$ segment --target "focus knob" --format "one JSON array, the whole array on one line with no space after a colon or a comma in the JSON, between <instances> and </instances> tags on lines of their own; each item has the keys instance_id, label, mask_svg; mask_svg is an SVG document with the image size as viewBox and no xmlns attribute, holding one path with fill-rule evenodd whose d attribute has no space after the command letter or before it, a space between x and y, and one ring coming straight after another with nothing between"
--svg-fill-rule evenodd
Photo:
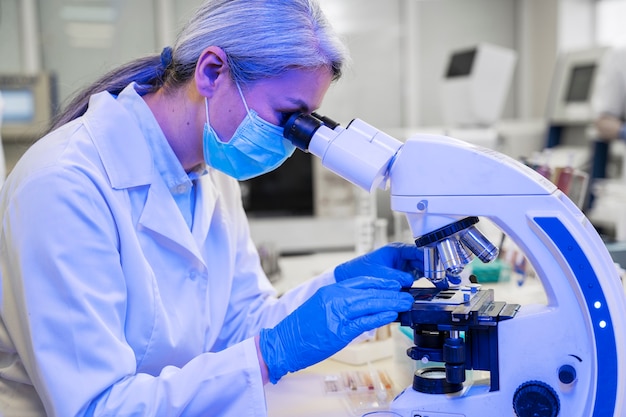
<instances>
[{"instance_id":1,"label":"focus knob","mask_svg":"<svg viewBox=\"0 0 626 417\"><path fill-rule=\"evenodd\" d=\"M557 417L559 413L560 407L559 399L555 391L547 384L540 381L528 381L519 386L516 391L513 398L513 407L517 417Z\"/></svg>"}]
</instances>

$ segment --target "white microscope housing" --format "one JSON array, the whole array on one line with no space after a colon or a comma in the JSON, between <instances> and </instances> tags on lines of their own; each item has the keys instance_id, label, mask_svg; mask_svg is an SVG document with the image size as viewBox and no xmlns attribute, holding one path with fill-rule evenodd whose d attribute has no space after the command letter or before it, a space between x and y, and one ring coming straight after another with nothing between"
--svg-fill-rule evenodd
<instances>
[{"instance_id":1,"label":"white microscope housing","mask_svg":"<svg viewBox=\"0 0 626 417\"><path fill-rule=\"evenodd\" d=\"M429 385L430 375L416 373L413 386L405 389L391 404L391 410L405 417L498 417L511 415L519 417L620 417L625 415L626 371L626 297L616 268L600 237L581 211L554 185L531 169L505 155L445 136L417 135L402 143L357 119L344 129L322 116L297 115L286 124L285 135L299 147L317 155L325 166L366 190L388 186L391 194L391 208L406 215L417 244L440 258L425 257L425 276L433 282L439 281L441 273L454 275L468 262L465 240L479 218L488 218L520 247L534 268L546 292L547 304L513 305L494 301L492 290L460 288L451 290L463 296L454 304L435 303L440 291L436 289L410 289L416 300L411 311L400 314L399 323L414 328L416 345L412 352L418 357L426 351L419 343L421 330L436 334L445 342L432 352L446 364L433 374L434 386ZM481 242L488 255L473 253L486 262L497 255L488 242ZM459 250L457 255L446 256L442 241L447 241ZM487 379L465 378L474 370L487 371Z\"/></svg>"}]
</instances>

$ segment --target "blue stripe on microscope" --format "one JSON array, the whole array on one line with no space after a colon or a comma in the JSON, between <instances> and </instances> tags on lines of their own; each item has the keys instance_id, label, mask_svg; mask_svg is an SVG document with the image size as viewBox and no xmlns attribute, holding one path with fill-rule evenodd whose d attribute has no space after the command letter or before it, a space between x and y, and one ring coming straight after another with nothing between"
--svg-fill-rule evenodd
<instances>
[{"instance_id":1,"label":"blue stripe on microscope","mask_svg":"<svg viewBox=\"0 0 626 417\"><path fill-rule=\"evenodd\" d=\"M593 417L605 417L613 415L616 401L617 373L617 350L612 321L608 305L597 276L580 246L560 220L552 217L535 217L535 221L555 243L569 265L578 281L587 305L587 311L591 318L596 343L597 375L597 386Z\"/></svg>"}]
</instances>

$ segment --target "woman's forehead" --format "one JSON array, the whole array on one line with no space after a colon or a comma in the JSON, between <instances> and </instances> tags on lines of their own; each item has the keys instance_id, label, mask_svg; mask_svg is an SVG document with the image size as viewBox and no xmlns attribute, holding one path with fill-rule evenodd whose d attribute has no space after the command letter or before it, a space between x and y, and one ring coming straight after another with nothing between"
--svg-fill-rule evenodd
<instances>
[{"instance_id":1,"label":"woman's forehead","mask_svg":"<svg viewBox=\"0 0 626 417\"><path fill-rule=\"evenodd\" d=\"M249 85L249 94L251 98L258 96L271 96L277 99L302 107L306 107L312 109L318 108L321 104L322 100L332 81L333 76L331 70L327 68L311 69L302 69L295 68L286 71L278 76L264 79L254 82Z\"/></svg>"}]
</instances>

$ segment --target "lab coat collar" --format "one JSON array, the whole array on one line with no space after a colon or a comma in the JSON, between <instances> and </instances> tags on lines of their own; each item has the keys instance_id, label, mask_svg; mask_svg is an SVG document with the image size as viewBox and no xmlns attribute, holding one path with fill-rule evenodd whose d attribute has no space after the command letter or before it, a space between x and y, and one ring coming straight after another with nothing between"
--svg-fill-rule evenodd
<instances>
[{"instance_id":1,"label":"lab coat collar","mask_svg":"<svg viewBox=\"0 0 626 417\"><path fill-rule=\"evenodd\" d=\"M108 93L102 92L91 97L88 111L85 115L85 125L89 130L100 156L111 185L114 189L123 189L149 185L147 197L138 222L147 229L151 230L183 247L204 263L199 247L200 239L206 236L208 229L206 221L194 226L195 239L185 222L183 216L171 216L167 214L178 210L169 190L154 166L152 155L141 130L131 114ZM205 181L206 192L199 194L203 201L196 201L196 205L209 212L213 211L218 197L213 186Z\"/></svg>"},{"instance_id":2,"label":"lab coat collar","mask_svg":"<svg viewBox=\"0 0 626 417\"><path fill-rule=\"evenodd\" d=\"M100 155L104 168L111 184L114 189L121 189L150 184L154 178L154 165L150 150L139 127L131 115L107 92L102 92L91 96L89 103L89 109L84 117L85 125L89 130Z\"/></svg>"}]
</instances>

